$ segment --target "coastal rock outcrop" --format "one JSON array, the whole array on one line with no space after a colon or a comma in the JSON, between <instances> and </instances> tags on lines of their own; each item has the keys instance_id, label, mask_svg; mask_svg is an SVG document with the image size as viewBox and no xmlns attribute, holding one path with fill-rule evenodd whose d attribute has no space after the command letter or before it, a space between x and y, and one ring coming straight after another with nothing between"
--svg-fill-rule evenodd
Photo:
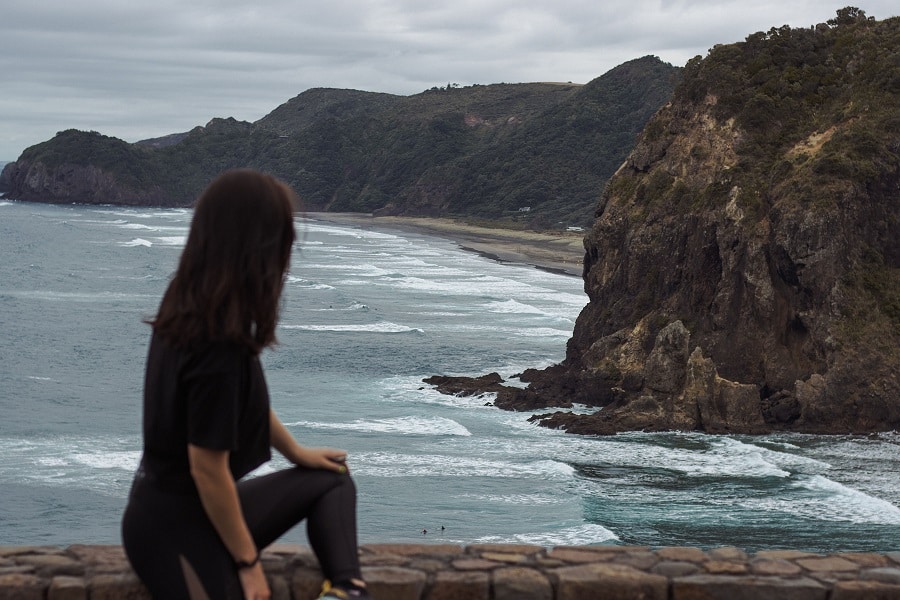
<instances>
[{"instance_id":1,"label":"coastal rock outcrop","mask_svg":"<svg viewBox=\"0 0 900 600\"><path fill-rule=\"evenodd\" d=\"M541 424L575 433L603 434L626 430L697 430L715 433L759 433L776 430L824 433L860 433L900 428L900 117L900 18L874 22L857 9L843 9L829 25L813 29L781 28L749 36L744 43L715 47L706 58L692 59L672 100L648 123L631 154L606 187L585 240L584 283L590 301L578 317L563 363L545 371L530 373L528 390L514 397L545 399L545 406L561 406L563 399L603 408L591 415L556 412L532 417Z\"/></svg>"},{"instance_id":2,"label":"coastal rock outcrop","mask_svg":"<svg viewBox=\"0 0 900 600\"><path fill-rule=\"evenodd\" d=\"M112 173L97 166L67 163L51 166L43 162L33 162L21 159L7 165L0 174L0 186L4 189L16 190L15 195L17 199L25 201L45 202L49 199L56 203L97 204L111 204L145 206L165 206L170 204L167 195L157 188L137 188L122 183L121 179Z\"/></svg>"}]
</instances>

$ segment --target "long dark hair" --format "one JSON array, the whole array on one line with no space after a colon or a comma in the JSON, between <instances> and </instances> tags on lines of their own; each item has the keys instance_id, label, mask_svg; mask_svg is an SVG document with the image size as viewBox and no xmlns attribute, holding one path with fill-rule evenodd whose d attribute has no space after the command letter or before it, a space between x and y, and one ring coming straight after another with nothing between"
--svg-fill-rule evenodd
<instances>
[{"instance_id":1,"label":"long dark hair","mask_svg":"<svg viewBox=\"0 0 900 600\"><path fill-rule=\"evenodd\" d=\"M269 175L246 169L226 171L211 183L197 201L187 241L176 272L163 297L156 317L148 320L158 334L171 344L185 348L196 342L230 340L246 345L255 353L277 342L275 333L281 294L295 236L293 217L297 197L288 186Z\"/></svg>"}]
</instances>

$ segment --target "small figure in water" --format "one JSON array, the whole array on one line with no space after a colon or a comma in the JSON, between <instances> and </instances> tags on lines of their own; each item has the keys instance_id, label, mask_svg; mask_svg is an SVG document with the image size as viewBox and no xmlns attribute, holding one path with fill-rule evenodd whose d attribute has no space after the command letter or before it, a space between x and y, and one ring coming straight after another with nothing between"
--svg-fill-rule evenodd
<instances>
[{"instance_id":1,"label":"small figure in water","mask_svg":"<svg viewBox=\"0 0 900 600\"><path fill-rule=\"evenodd\" d=\"M423 529L422 533L424 534L422 535L426 535L427 533L427 529Z\"/></svg>"}]
</instances>

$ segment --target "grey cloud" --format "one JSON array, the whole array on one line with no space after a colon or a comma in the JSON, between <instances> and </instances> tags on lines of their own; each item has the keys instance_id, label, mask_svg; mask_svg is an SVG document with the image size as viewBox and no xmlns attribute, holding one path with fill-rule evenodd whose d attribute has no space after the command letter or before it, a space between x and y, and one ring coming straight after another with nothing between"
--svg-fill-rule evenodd
<instances>
[{"instance_id":1,"label":"grey cloud","mask_svg":"<svg viewBox=\"0 0 900 600\"><path fill-rule=\"evenodd\" d=\"M717 44L738 41L756 31L782 25L805 26L829 19L847 2L712 0L635 0L625 3L572 0L361 0L296 1L170 0L118 2L114 0L41 0L5 6L0 17L0 159L15 159L25 147L47 139L64 128L93 129L131 141L187 129L219 116L253 121L309 87L343 87L402 94L418 93L435 85L535 81L589 81L627 60L650 54L677 65ZM896 13L893 0L873 0L863 9L881 19Z\"/></svg>"}]
</instances>

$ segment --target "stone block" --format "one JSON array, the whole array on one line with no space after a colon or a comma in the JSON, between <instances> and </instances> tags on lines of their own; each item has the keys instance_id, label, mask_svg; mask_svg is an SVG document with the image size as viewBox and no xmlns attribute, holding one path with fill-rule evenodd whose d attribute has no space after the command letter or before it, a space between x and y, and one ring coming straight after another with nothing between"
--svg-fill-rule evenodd
<instances>
[{"instance_id":1,"label":"stone block","mask_svg":"<svg viewBox=\"0 0 900 600\"><path fill-rule=\"evenodd\" d=\"M64 552L60 547L56 546L0 546L0 557L20 556L28 554L63 554Z\"/></svg>"},{"instance_id":2,"label":"stone block","mask_svg":"<svg viewBox=\"0 0 900 600\"><path fill-rule=\"evenodd\" d=\"M14 564L11 566L6 566L0 567L0 576L4 575L19 574L35 574L36 570L34 566L28 565L24 565Z\"/></svg>"},{"instance_id":3,"label":"stone block","mask_svg":"<svg viewBox=\"0 0 900 600\"><path fill-rule=\"evenodd\" d=\"M368 544L362 547L362 551L380 554L392 554L404 556L416 555L423 556L459 555L465 553L465 548L459 545L447 544Z\"/></svg>"},{"instance_id":4,"label":"stone block","mask_svg":"<svg viewBox=\"0 0 900 600\"><path fill-rule=\"evenodd\" d=\"M879 568L867 569L860 574L860 580L872 580L891 584L900 585L900 568L886 567Z\"/></svg>"},{"instance_id":5,"label":"stone block","mask_svg":"<svg viewBox=\"0 0 900 600\"><path fill-rule=\"evenodd\" d=\"M119 573L126 572L131 570L122 546L106 545L74 545L67 549L67 553L83 564L88 574L99 573Z\"/></svg>"},{"instance_id":6,"label":"stone block","mask_svg":"<svg viewBox=\"0 0 900 600\"><path fill-rule=\"evenodd\" d=\"M12 574L0 575L0 598L7 600L43 600L45 584L37 576L30 574L14 573Z\"/></svg>"},{"instance_id":7,"label":"stone block","mask_svg":"<svg viewBox=\"0 0 900 600\"><path fill-rule=\"evenodd\" d=\"M374 599L375 600L420 600L426 584L426 574L410 569L395 567L362 567L362 574Z\"/></svg>"},{"instance_id":8,"label":"stone block","mask_svg":"<svg viewBox=\"0 0 900 600\"><path fill-rule=\"evenodd\" d=\"M740 563L728 561L722 561L713 560L703 563L703 567L709 574L734 574L732 575L744 574L748 571L747 567L744 563Z\"/></svg>"},{"instance_id":9,"label":"stone block","mask_svg":"<svg viewBox=\"0 0 900 600\"><path fill-rule=\"evenodd\" d=\"M320 570L302 566L294 569L291 579L290 584L294 600L314 600L320 594L323 581L323 577Z\"/></svg>"},{"instance_id":10,"label":"stone block","mask_svg":"<svg viewBox=\"0 0 900 600\"><path fill-rule=\"evenodd\" d=\"M685 547L667 547L656 550L656 555L663 560L701 563L708 559L706 554L701 550L697 548Z\"/></svg>"},{"instance_id":11,"label":"stone block","mask_svg":"<svg viewBox=\"0 0 900 600\"><path fill-rule=\"evenodd\" d=\"M749 566L752 573L757 575L774 576L785 576L790 577L802 574L802 569L792 562L782 559L753 558L750 562Z\"/></svg>"},{"instance_id":12,"label":"stone block","mask_svg":"<svg viewBox=\"0 0 900 600\"><path fill-rule=\"evenodd\" d=\"M478 570L486 571L503 565L503 563L493 561L485 560L481 558L466 558L452 561L452 566L457 570L463 571Z\"/></svg>"},{"instance_id":13,"label":"stone block","mask_svg":"<svg viewBox=\"0 0 900 600\"><path fill-rule=\"evenodd\" d=\"M793 550L769 550L757 552L755 556L760 558L789 560L793 560L803 558L817 557L818 555L808 552Z\"/></svg>"},{"instance_id":14,"label":"stone block","mask_svg":"<svg viewBox=\"0 0 900 600\"><path fill-rule=\"evenodd\" d=\"M91 600L152 600L150 593L132 572L124 573L102 573L91 578L88 584L89 596Z\"/></svg>"},{"instance_id":15,"label":"stone block","mask_svg":"<svg viewBox=\"0 0 900 600\"><path fill-rule=\"evenodd\" d=\"M848 581L836 583L829 600L900 600L900 585L895 585L887 584L875 581Z\"/></svg>"},{"instance_id":16,"label":"stone block","mask_svg":"<svg viewBox=\"0 0 900 600\"><path fill-rule=\"evenodd\" d=\"M411 569L422 571L426 573L435 573L444 570L447 566L445 562L429 558L425 558L421 559L416 559L410 560L406 566Z\"/></svg>"},{"instance_id":17,"label":"stone block","mask_svg":"<svg viewBox=\"0 0 900 600\"><path fill-rule=\"evenodd\" d=\"M436 574L433 584L425 597L428 600L488 600L490 591L490 579L488 574L480 572L465 572L443 571Z\"/></svg>"},{"instance_id":18,"label":"stone block","mask_svg":"<svg viewBox=\"0 0 900 600\"><path fill-rule=\"evenodd\" d=\"M535 569L520 567L507 567L494 570L492 579L493 600L553 600L553 589L547 577Z\"/></svg>"},{"instance_id":19,"label":"stone block","mask_svg":"<svg viewBox=\"0 0 900 600\"><path fill-rule=\"evenodd\" d=\"M709 550L707 553L711 559L723 561L743 562L748 559L748 555L741 549L734 547L720 547Z\"/></svg>"},{"instance_id":20,"label":"stone block","mask_svg":"<svg viewBox=\"0 0 900 600\"><path fill-rule=\"evenodd\" d=\"M47 600L88 600L87 588L83 577L59 576L53 578L49 587L47 596Z\"/></svg>"},{"instance_id":21,"label":"stone block","mask_svg":"<svg viewBox=\"0 0 900 600\"><path fill-rule=\"evenodd\" d=\"M66 555L48 554L38 554L21 556L16 560L20 564L33 566L38 575L46 577L51 577L55 575L62 575L79 576L84 574L84 567L82 563Z\"/></svg>"},{"instance_id":22,"label":"stone block","mask_svg":"<svg viewBox=\"0 0 900 600\"><path fill-rule=\"evenodd\" d=\"M408 556L403 556L391 554L375 554L367 553L360 556L360 564L364 566L368 566L372 565L377 566L404 566L412 560L412 557ZM319 568L317 564L315 568Z\"/></svg>"},{"instance_id":23,"label":"stone block","mask_svg":"<svg viewBox=\"0 0 900 600\"><path fill-rule=\"evenodd\" d=\"M283 575L284 574L276 574L266 573L267 578L267 582L269 586L271 595L271 600L291 600L291 588Z\"/></svg>"},{"instance_id":24,"label":"stone block","mask_svg":"<svg viewBox=\"0 0 900 600\"><path fill-rule=\"evenodd\" d=\"M806 558L798 559L794 561L798 565L807 570L813 572L822 572L833 573L845 571L857 571L861 568L856 563L840 557L828 556L830 557Z\"/></svg>"},{"instance_id":25,"label":"stone block","mask_svg":"<svg viewBox=\"0 0 900 600\"><path fill-rule=\"evenodd\" d=\"M507 564L519 564L528 562L529 559L527 555L523 554L502 553L496 552L484 552L480 554L482 559Z\"/></svg>"},{"instance_id":26,"label":"stone block","mask_svg":"<svg viewBox=\"0 0 900 600\"><path fill-rule=\"evenodd\" d=\"M574 564L583 564L600 562L601 558L596 553L581 549L555 548L548 553L547 557L551 559L560 560L565 563Z\"/></svg>"},{"instance_id":27,"label":"stone block","mask_svg":"<svg viewBox=\"0 0 900 600\"><path fill-rule=\"evenodd\" d=\"M820 583L808 578L788 579L769 577L722 575L695 575L672 580L672 600L826 600L828 596L828 589Z\"/></svg>"},{"instance_id":28,"label":"stone block","mask_svg":"<svg viewBox=\"0 0 900 600\"><path fill-rule=\"evenodd\" d=\"M645 573L636 569L622 565L599 563L598 564L582 565L555 569L552 574L556 581L557 600L581 600L585 598L597 598L601 597L605 600L668 600L668 579L658 575Z\"/></svg>"},{"instance_id":29,"label":"stone block","mask_svg":"<svg viewBox=\"0 0 900 600\"><path fill-rule=\"evenodd\" d=\"M863 567L882 567L891 566L891 561L887 556L874 553L838 553L835 556L849 560Z\"/></svg>"},{"instance_id":30,"label":"stone block","mask_svg":"<svg viewBox=\"0 0 900 600\"><path fill-rule=\"evenodd\" d=\"M542 553L545 549L541 546L526 544L472 544L467 547L467 551L471 553L494 552L510 554L519 554L532 555Z\"/></svg>"},{"instance_id":31,"label":"stone block","mask_svg":"<svg viewBox=\"0 0 900 600\"><path fill-rule=\"evenodd\" d=\"M698 572L700 568L696 563L680 561L662 561L651 568L650 572L670 578L681 577L694 574Z\"/></svg>"},{"instance_id":32,"label":"stone block","mask_svg":"<svg viewBox=\"0 0 900 600\"><path fill-rule=\"evenodd\" d=\"M648 571L660 561L659 557L651 551L639 552L639 551L614 556L613 563L629 566L641 570Z\"/></svg>"}]
</instances>

